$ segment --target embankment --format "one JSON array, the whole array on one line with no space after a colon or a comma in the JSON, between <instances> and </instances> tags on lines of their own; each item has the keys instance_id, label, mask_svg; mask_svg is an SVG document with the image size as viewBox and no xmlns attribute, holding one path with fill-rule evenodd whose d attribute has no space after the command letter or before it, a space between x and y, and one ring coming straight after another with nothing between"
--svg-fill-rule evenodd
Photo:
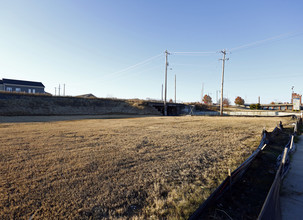
<instances>
[{"instance_id":1,"label":"embankment","mask_svg":"<svg viewBox=\"0 0 303 220\"><path fill-rule=\"evenodd\" d=\"M23 116L46 115L95 115L118 114L143 115L160 115L160 113L154 108L148 105L148 103L142 100L125 100L115 99L93 98L88 98L68 97L44 95L32 94L9 93L3 92L0 95L0 116Z\"/></svg>"}]
</instances>

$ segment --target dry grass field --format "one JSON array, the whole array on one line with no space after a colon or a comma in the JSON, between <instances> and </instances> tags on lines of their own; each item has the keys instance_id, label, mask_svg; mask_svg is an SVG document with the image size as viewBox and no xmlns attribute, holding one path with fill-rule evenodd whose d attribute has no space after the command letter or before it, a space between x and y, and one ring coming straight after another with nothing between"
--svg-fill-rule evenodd
<instances>
[{"instance_id":1,"label":"dry grass field","mask_svg":"<svg viewBox=\"0 0 303 220\"><path fill-rule=\"evenodd\" d=\"M142 118L116 119L97 119L55 122L15 123L0 123L0 219L58 219L62 219L143 218L187 218L197 207L226 176L228 168L234 169L256 148L261 138L262 129L272 130L280 120L287 124L288 118L188 117L140 117Z\"/></svg>"}]
</instances>

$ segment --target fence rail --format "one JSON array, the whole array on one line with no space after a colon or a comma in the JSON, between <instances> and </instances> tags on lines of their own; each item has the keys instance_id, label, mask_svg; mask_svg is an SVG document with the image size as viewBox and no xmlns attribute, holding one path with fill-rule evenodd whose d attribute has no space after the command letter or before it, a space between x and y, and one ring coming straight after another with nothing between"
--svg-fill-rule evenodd
<instances>
[{"instance_id":1,"label":"fence rail","mask_svg":"<svg viewBox=\"0 0 303 220\"><path fill-rule=\"evenodd\" d=\"M280 188L282 180L285 176L289 169L289 162L288 158L290 154L294 152L296 148L294 142L294 136L296 135L298 128L298 120L294 125L294 132L291 136L289 142L285 147L282 156L281 154L281 159L279 167L276 173L275 178L265 200L258 218L260 220L278 220L282 219L281 215L280 202ZM301 123L301 118L300 121Z\"/></svg>"},{"instance_id":2,"label":"fence rail","mask_svg":"<svg viewBox=\"0 0 303 220\"><path fill-rule=\"evenodd\" d=\"M264 202L260 213L257 219L263 220L267 219L271 220L277 219L277 220L281 219L280 206L279 196L280 190L281 181L287 172L289 168L289 162L288 157L290 153L294 152L295 148L294 137L297 132L298 126L298 120L294 125L294 133L291 135L288 143L285 147L281 156L281 160L273 182L270 189ZM249 158L248 158L222 182L219 186L197 210L190 216L189 220L201 219L201 217L211 205L213 205L226 191L230 189L234 183L240 179L246 171L249 166L259 153L264 149L267 144L267 140L266 136L267 132L265 131L258 147L251 155ZM279 130L283 128L276 127L273 131ZM300 123L302 122L302 119L299 119Z\"/></svg>"},{"instance_id":3,"label":"fence rail","mask_svg":"<svg viewBox=\"0 0 303 220\"><path fill-rule=\"evenodd\" d=\"M217 199L218 199L228 190L229 190L232 185L241 178L246 171L249 166L254 159L259 153L266 143L267 132L263 132L263 135L259 145L257 149L252 153L250 157L245 160L240 166L231 173L231 176L228 176L219 186L208 198L190 217L189 219L192 220L196 219L200 219L200 217L211 205L215 203Z\"/></svg>"}]
</instances>

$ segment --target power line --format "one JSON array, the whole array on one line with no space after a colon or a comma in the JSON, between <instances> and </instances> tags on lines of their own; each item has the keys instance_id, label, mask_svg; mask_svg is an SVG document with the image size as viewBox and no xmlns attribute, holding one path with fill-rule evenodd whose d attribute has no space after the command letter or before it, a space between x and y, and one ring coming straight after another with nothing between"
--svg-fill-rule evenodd
<instances>
[{"instance_id":1,"label":"power line","mask_svg":"<svg viewBox=\"0 0 303 220\"><path fill-rule=\"evenodd\" d=\"M122 79L129 76L136 76L147 72L153 70L158 69L156 68L160 69L160 67L163 67L163 64L158 64L160 65L155 65L150 68L142 70L137 70L126 75L126 73L124 74L117 75L119 76L114 79Z\"/></svg>"},{"instance_id":2,"label":"power line","mask_svg":"<svg viewBox=\"0 0 303 220\"><path fill-rule=\"evenodd\" d=\"M285 78L289 79L290 78L299 78L303 77L303 74L295 75L289 75L285 74L287 75L283 75L267 76L263 77L251 78L246 78L246 79L244 78L240 79L236 78L238 79L226 80L226 81L230 82L241 81L245 81L260 80L264 80L268 79L273 80Z\"/></svg>"},{"instance_id":3,"label":"power line","mask_svg":"<svg viewBox=\"0 0 303 220\"><path fill-rule=\"evenodd\" d=\"M162 56L164 55L162 53L155 56L149 58L136 64L130 66L121 70L111 73L105 76L119 76L126 74L124 73L134 69L147 64L153 60ZM192 55L210 54L214 54L218 52L173 52L168 54ZM124 74L121 74L122 73Z\"/></svg>"},{"instance_id":4,"label":"power line","mask_svg":"<svg viewBox=\"0 0 303 220\"><path fill-rule=\"evenodd\" d=\"M124 73L118 74L114 76L106 81L107 82L115 80L120 80L126 78L124 77L136 76L143 73L148 72L148 71L156 69L163 66L164 65L156 65L154 66L153 66L150 68L142 70L143 71L136 70L130 73Z\"/></svg>"},{"instance_id":5,"label":"power line","mask_svg":"<svg viewBox=\"0 0 303 220\"><path fill-rule=\"evenodd\" d=\"M119 73L128 71L137 67L141 65L143 65L161 56L163 56L162 52L161 54L159 54L155 56L149 58L136 64L130 66L121 70L108 74L109 75L115 75Z\"/></svg>"},{"instance_id":6,"label":"power line","mask_svg":"<svg viewBox=\"0 0 303 220\"><path fill-rule=\"evenodd\" d=\"M171 62L169 63L173 66L193 66L202 68L205 67L212 67L214 63L215 64L217 61L216 59L215 61L211 61L201 65L201 64L185 63L181 63Z\"/></svg>"},{"instance_id":7,"label":"power line","mask_svg":"<svg viewBox=\"0 0 303 220\"><path fill-rule=\"evenodd\" d=\"M176 54L214 54L218 52L171 52L171 54L175 55Z\"/></svg>"},{"instance_id":8,"label":"power line","mask_svg":"<svg viewBox=\"0 0 303 220\"><path fill-rule=\"evenodd\" d=\"M283 39L285 39L299 35L303 33L293 32L289 32L291 33L286 33L275 36L261 40L260 40L246 44L236 47L233 48L228 51L233 52L238 50L245 49L255 46L262 45L262 44L276 40Z\"/></svg>"}]
</instances>

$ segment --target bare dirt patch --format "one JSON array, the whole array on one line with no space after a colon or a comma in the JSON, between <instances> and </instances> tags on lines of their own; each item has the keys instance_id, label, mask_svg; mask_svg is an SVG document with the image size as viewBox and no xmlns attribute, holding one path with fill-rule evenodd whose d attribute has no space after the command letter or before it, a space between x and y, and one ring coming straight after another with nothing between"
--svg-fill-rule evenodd
<instances>
[{"instance_id":1,"label":"bare dirt patch","mask_svg":"<svg viewBox=\"0 0 303 220\"><path fill-rule=\"evenodd\" d=\"M97 119L73 121L29 123L0 123L0 215L2 219L28 219L32 216L36 218L75 218L79 219L98 218L157 218L166 217L187 218L197 207L226 176L227 168L235 169L255 149L259 142L263 127L272 130L281 119L286 124L287 118L183 117L149 117L147 118L113 119Z\"/></svg>"}]
</instances>

